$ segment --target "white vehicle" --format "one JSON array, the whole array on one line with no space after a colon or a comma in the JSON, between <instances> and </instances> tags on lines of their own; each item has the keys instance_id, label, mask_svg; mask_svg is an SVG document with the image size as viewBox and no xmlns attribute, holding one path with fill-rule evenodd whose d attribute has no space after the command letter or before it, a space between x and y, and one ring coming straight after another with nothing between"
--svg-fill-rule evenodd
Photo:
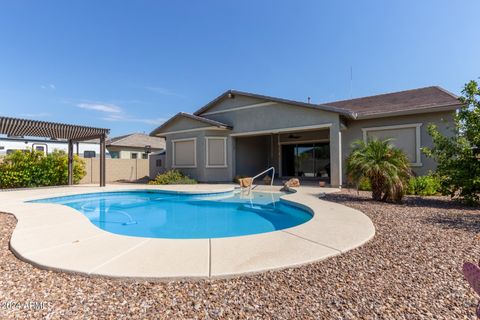
<instances>
[{"instance_id":1,"label":"white vehicle","mask_svg":"<svg viewBox=\"0 0 480 320\"><path fill-rule=\"evenodd\" d=\"M0 137L0 157L11 153L17 150L36 150L48 154L56 150L62 150L66 152L68 151L68 144L66 140L56 140L21 137ZM74 144L74 153L85 158L92 158L99 157L100 150L100 146L99 142L89 141L79 142Z\"/></svg>"}]
</instances>

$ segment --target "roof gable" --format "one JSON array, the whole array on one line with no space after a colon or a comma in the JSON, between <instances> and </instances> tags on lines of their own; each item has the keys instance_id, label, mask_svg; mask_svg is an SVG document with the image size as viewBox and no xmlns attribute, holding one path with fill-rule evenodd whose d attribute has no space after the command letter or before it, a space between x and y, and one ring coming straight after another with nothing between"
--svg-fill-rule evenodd
<instances>
[{"instance_id":1,"label":"roof gable","mask_svg":"<svg viewBox=\"0 0 480 320\"><path fill-rule=\"evenodd\" d=\"M149 134L152 136L158 136L163 133L170 131L172 131L171 129L183 131L183 130L209 128L214 127L220 129L230 130L231 126L217 121L186 113L180 112L168 120ZM187 120L189 127L184 127L186 126L174 128L175 123L178 123L183 120Z\"/></svg>"},{"instance_id":2,"label":"roof gable","mask_svg":"<svg viewBox=\"0 0 480 320\"><path fill-rule=\"evenodd\" d=\"M212 110L220 103L226 99L235 99L237 96L250 99L253 105L253 101L264 102L270 102L286 104L312 109L320 110L325 111L329 111L345 115L350 117L350 112L343 109L332 106L320 105L297 101L274 97L239 91L235 90L228 90L201 108L194 112L194 115L200 116L206 114ZM243 105L235 105L235 109L236 108L246 107L247 105Z\"/></svg>"}]
</instances>

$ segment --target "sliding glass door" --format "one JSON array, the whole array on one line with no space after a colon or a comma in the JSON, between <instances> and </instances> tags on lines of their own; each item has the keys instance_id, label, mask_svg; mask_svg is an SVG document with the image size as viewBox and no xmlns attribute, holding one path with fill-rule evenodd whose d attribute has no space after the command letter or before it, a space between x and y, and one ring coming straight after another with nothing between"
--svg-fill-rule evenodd
<instances>
[{"instance_id":1,"label":"sliding glass door","mask_svg":"<svg viewBox=\"0 0 480 320\"><path fill-rule=\"evenodd\" d=\"M329 177L330 172L330 159L329 142L324 143L287 144L282 145L282 176L311 177L325 178Z\"/></svg>"}]
</instances>

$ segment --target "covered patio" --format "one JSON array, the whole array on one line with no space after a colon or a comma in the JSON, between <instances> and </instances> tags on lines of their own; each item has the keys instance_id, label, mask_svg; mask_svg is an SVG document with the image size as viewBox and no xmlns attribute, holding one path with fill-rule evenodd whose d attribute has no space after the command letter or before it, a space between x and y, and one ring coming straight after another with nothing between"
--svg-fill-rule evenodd
<instances>
[{"instance_id":1,"label":"covered patio","mask_svg":"<svg viewBox=\"0 0 480 320\"><path fill-rule=\"evenodd\" d=\"M328 127L309 130L296 130L258 135L234 135L235 155L234 164L235 175L239 175L252 176L264 170L268 167L275 167L276 171L276 178L286 178L297 177L303 180L307 180L331 182L331 164L330 131Z\"/></svg>"},{"instance_id":2,"label":"covered patio","mask_svg":"<svg viewBox=\"0 0 480 320\"><path fill-rule=\"evenodd\" d=\"M4 134L8 136L20 136L37 137L57 139L66 139L68 142L68 185L73 185L73 172L74 144L81 141L96 139L100 139L100 186L104 187L106 183L106 179L105 142L109 129L59 123L7 117L0 117L0 134Z\"/></svg>"}]
</instances>

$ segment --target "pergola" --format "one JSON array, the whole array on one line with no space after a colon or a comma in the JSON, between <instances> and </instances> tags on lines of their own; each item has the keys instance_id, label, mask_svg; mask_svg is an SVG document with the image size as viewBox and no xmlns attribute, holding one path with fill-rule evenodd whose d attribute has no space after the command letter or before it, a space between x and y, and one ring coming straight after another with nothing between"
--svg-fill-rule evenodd
<instances>
[{"instance_id":1,"label":"pergola","mask_svg":"<svg viewBox=\"0 0 480 320\"><path fill-rule=\"evenodd\" d=\"M15 118L5 117L0 116L0 134L5 134L11 136L25 136L61 139L66 139L68 142L68 184L73 186L73 144L82 141L96 139L100 139L100 186L105 186L106 182L106 175L105 146L106 137L110 130L108 129L59 123L31 120Z\"/></svg>"}]
</instances>

